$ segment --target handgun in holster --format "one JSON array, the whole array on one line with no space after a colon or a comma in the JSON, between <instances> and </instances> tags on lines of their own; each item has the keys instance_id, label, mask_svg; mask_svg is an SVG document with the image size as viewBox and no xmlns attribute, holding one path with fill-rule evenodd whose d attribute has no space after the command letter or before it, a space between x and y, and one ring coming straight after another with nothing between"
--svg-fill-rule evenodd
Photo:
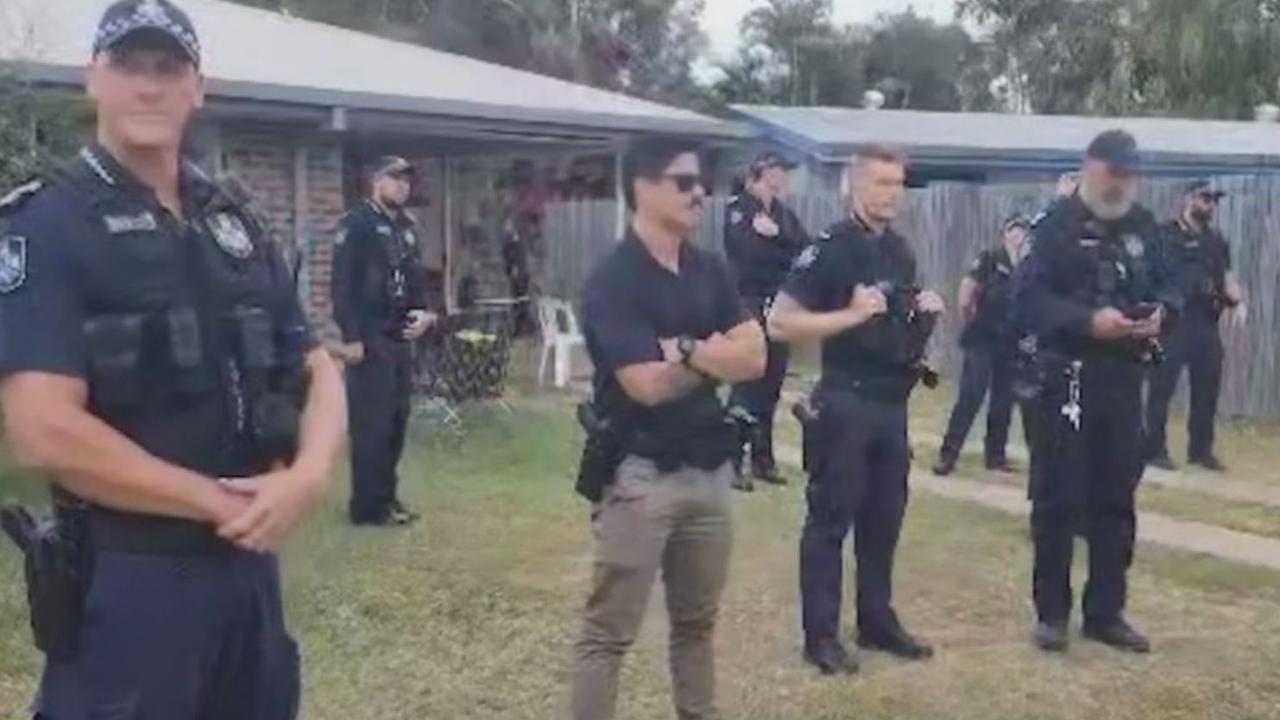
<instances>
[{"instance_id":1,"label":"handgun in holster","mask_svg":"<svg viewBox=\"0 0 1280 720\"><path fill-rule=\"evenodd\" d=\"M818 429L817 425L820 418L820 411L812 399L807 398L797 401L792 407L792 414L802 426L802 469L809 473L816 464L815 460L818 449Z\"/></svg>"},{"instance_id":2,"label":"handgun in holster","mask_svg":"<svg viewBox=\"0 0 1280 720\"><path fill-rule=\"evenodd\" d=\"M64 662L73 660L77 656L84 602L89 583L91 564L85 543L82 511L62 511L55 519L37 520L23 507L13 504L0 507L0 527L19 548L23 554L31 627L35 644L50 660Z\"/></svg>"},{"instance_id":3,"label":"handgun in holster","mask_svg":"<svg viewBox=\"0 0 1280 720\"><path fill-rule=\"evenodd\" d=\"M626 447L613 422L601 414L592 402L586 401L578 404L576 413L578 421L586 434L575 489L577 493L592 503L600 502L607 487L614 482L617 468L625 457Z\"/></svg>"}]
</instances>

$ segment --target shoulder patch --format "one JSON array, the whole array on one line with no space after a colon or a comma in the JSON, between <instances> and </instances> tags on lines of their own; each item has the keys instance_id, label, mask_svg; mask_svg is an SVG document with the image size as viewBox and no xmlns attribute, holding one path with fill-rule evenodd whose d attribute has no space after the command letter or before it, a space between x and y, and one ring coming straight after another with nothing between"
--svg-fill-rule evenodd
<instances>
[{"instance_id":1,"label":"shoulder patch","mask_svg":"<svg viewBox=\"0 0 1280 720\"><path fill-rule=\"evenodd\" d=\"M14 235L0 238L0 292L5 294L13 292L22 286L26 279L27 251L27 242L26 238Z\"/></svg>"},{"instance_id":2,"label":"shoulder patch","mask_svg":"<svg viewBox=\"0 0 1280 720\"><path fill-rule=\"evenodd\" d=\"M1141 237L1135 234L1127 234L1124 238L1125 248L1130 257L1139 258L1144 255L1145 249Z\"/></svg>"},{"instance_id":3,"label":"shoulder patch","mask_svg":"<svg viewBox=\"0 0 1280 720\"><path fill-rule=\"evenodd\" d=\"M41 180L37 179L22 185L10 192L0 199L0 214L7 214L15 210L45 187L45 183Z\"/></svg>"},{"instance_id":4,"label":"shoulder patch","mask_svg":"<svg viewBox=\"0 0 1280 720\"><path fill-rule=\"evenodd\" d=\"M793 270L798 271L802 271L812 266L818 258L820 253L820 246L816 244L811 244L804 249L797 257L793 264Z\"/></svg>"},{"instance_id":5,"label":"shoulder patch","mask_svg":"<svg viewBox=\"0 0 1280 720\"><path fill-rule=\"evenodd\" d=\"M1047 216L1047 211L1043 210L1033 216L1029 222L1030 227L1034 228L1038 226Z\"/></svg>"},{"instance_id":6,"label":"shoulder patch","mask_svg":"<svg viewBox=\"0 0 1280 720\"><path fill-rule=\"evenodd\" d=\"M731 212L729 218L730 224L735 225L741 223L744 219L743 213L735 208Z\"/></svg>"}]
</instances>

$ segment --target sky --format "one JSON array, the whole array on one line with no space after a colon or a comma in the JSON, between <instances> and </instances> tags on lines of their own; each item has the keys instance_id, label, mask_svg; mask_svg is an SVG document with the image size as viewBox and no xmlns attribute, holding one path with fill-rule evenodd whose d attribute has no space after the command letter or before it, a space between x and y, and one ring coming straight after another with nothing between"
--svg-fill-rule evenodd
<instances>
[{"instance_id":1,"label":"sky","mask_svg":"<svg viewBox=\"0 0 1280 720\"><path fill-rule=\"evenodd\" d=\"M703 27L710 43L711 59L728 59L736 50L740 37L738 22L751 9L760 3L756 0L705 0L706 8L703 18ZM952 21L954 13L954 0L833 0L834 16L837 24L872 21L879 13L904 11L909 7L914 7L917 13L944 22Z\"/></svg>"}]
</instances>

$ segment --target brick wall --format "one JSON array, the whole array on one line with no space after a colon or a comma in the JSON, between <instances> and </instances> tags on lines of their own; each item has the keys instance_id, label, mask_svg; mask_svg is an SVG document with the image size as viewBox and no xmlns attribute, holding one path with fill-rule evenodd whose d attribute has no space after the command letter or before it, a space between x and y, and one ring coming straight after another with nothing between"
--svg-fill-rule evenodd
<instances>
[{"instance_id":1,"label":"brick wall","mask_svg":"<svg viewBox=\"0 0 1280 720\"><path fill-rule=\"evenodd\" d=\"M323 337L336 338L339 333L332 321L330 285L332 268L334 230L346 210L343 186L343 149L340 141L333 139L325 140L315 139L307 144L307 170L306 205L309 213L304 226L308 249L306 257L308 264L308 288L307 309L317 330Z\"/></svg>"},{"instance_id":2,"label":"brick wall","mask_svg":"<svg viewBox=\"0 0 1280 720\"><path fill-rule=\"evenodd\" d=\"M306 266L304 305L319 334L327 339L336 336L329 299L334 229L345 210L343 190L343 153L340 139L308 134L289 127L260 125L233 125L222 129L222 156L224 169L241 179L253 191L258 208L265 215L278 241L297 252L288 254L301 257ZM295 187L297 153L300 146L306 151L306 188ZM298 218L298 192L306 193L301 198L305 217ZM293 248L296 239L301 239L301 248ZM300 222L301 238L295 232Z\"/></svg>"}]
</instances>

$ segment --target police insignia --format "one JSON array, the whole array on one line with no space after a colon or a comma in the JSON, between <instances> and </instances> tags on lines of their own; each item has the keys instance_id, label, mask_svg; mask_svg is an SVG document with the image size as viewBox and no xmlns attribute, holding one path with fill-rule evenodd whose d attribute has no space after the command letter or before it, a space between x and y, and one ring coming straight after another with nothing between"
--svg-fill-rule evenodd
<instances>
[{"instance_id":1,"label":"police insignia","mask_svg":"<svg viewBox=\"0 0 1280 720\"><path fill-rule=\"evenodd\" d=\"M1144 246L1140 237L1133 234L1129 234L1124 237L1125 248L1128 254L1134 258L1139 258L1143 256L1144 252Z\"/></svg>"},{"instance_id":2,"label":"police insignia","mask_svg":"<svg viewBox=\"0 0 1280 720\"><path fill-rule=\"evenodd\" d=\"M819 245L808 245L796 259L793 265L793 270L798 271L802 271L812 266L819 256L820 250Z\"/></svg>"},{"instance_id":3,"label":"police insignia","mask_svg":"<svg viewBox=\"0 0 1280 720\"><path fill-rule=\"evenodd\" d=\"M334 242L335 246L342 246L346 241L348 232L346 226L338 227Z\"/></svg>"},{"instance_id":4,"label":"police insignia","mask_svg":"<svg viewBox=\"0 0 1280 720\"><path fill-rule=\"evenodd\" d=\"M219 247L228 254L238 259L245 259L251 255L254 247L248 232L240 218L230 213L220 213L209 219L209 226Z\"/></svg>"},{"instance_id":5,"label":"police insignia","mask_svg":"<svg viewBox=\"0 0 1280 720\"><path fill-rule=\"evenodd\" d=\"M24 237L16 236L7 236L0 240L0 293L10 293L21 287L26 278L27 242Z\"/></svg>"},{"instance_id":6,"label":"police insignia","mask_svg":"<svg viewBox=\"0 0 1280 720\"><path fill-rule=\"evenodd\" d=\"M730 224L737 224L742 222L744 218L743 214L737 210L733 210L730 215Z\"/></svg>"},{"instance_id":7,"label":"police insignia","mask_svg":"<svg viewBox=\"0 0 1280 720\"><path fill-rule=\"evenodd\" d=\"M975 272L981 269L982 265L982 259L981 257L975 258L971 265L970 270Z\"/></svg>"},{"instance_id":8,"label":"police insignia","mask_svg":"<svg viewBox=\"0 0 1280 720\"><path fill-rule=\"evenodd\" d=\"M404 233L404 242L410 247L416 246L416 237L412 231L406 230Z\"/></svg>"}]
</instances>

